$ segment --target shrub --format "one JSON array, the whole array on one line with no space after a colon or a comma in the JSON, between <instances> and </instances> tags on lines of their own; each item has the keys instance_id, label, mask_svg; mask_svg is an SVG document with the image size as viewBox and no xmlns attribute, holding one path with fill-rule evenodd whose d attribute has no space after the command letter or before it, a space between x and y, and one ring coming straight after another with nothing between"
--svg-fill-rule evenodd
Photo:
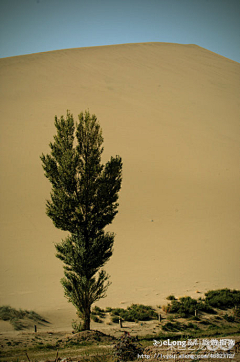
<instances>
[{"instance_id":1,"label":"shrub","mask_svg":"<svg viewBox=\"0 0 240 362\"><path fill-rule=\"evenodd\" d=\"M207 313L216 314L216 312L214 310L207 302L203 301L199 301L197 305L197 310L199 310Z\"/></svg>"},{"instance_id":2,"label":"shrub","mask_svg":"<svg viewBox=\"0 0 240 362\"><path fill-rule=\"evenodd\" d=\"M209 325L212 323L206 320L203 320L198 323L201 323L203 325Z\"/></svg>"},{"instance_id":3,"label":"shrub","mask_svg":"<svg viewBox=\"0 0 240 362\"><path fill-rule=\"evenodd\" d=\"M14 328L14 330L21 330L25 328L25 325L17 318L13 318L9 320L11 321L10 322Z\"/></svg>"},{"instance_id":4,"label":"shrub","mask_svg":"<svg viewBox=\"0 0 240 362\"><path fill-rule=\"evenodd\" d=\"M119 323L119 317L117 316L112 316L111 319L112 322L115 323Z\"/></svg>"},{"instance_id":5,"label":"shrub","mask_svg":"<svg viewBox=\"0 0 240 362\"><path fill-rule=\"evenodd\" d=\"M191 298L192 297L183 297L178 300L180 301L172 300L171 303L170 308L168 308L170 313L175 313L179 314L180 317L187 317L190 315L194 315L195 311L196 308L197 310L197 302L196 300Z\"/></svg>"},{"instance_id":6,"label":"shrub","mask_svg":"<svg viewBox=\"0 0 240 362\"><path fill-rule=\"evenodd\" d=\"M227 314L226 314L222 317L228 322L232 322L230 323L235 322L235 320L234 316L230 316Z\"/></svg>"},{"instance_id":7,"label":"shrub","mask_svg":"<svg viewBox=\"0 0 240 362\"><path fill-rule=\"evenodd\" d=\"M35 321L41 321L45 323L50 323L42 317L37 313L33 311L29 311L25 310L24 312L26 317Z\"/></svg>"},{"instance_id":8,"label":"shrub","mask_svg":"<svg viewBox=\"0 0 240 362\"><path fill-rule=\"evenodd\" d=\"M157 319L158 315L151 306L145 306L141 304L132 304L131 306L127 308L127 313L124 319L130 321L134 321L139 320L144 321L146 320Z\"/></svg>"},{"instance_id":9,"label":"shrub","mask_svg":"<svg viewBox=\"0 0 240 362\"><path fill-rule=\"evenodd\" d=\"M117 316L123 315L126 311L122 308L114 308L116 309L112 309L111 314L112 315L119 315Z\"/></svg>"},{"instance_id":10,"label":"shrub","mask_svg":"<svg viewBox=\"0 0 240 362\"><path fill-rule=\"evenodd\" d=\"M240 306L236 308L234 308L233 312L234 316L238 322L240 319Z\"/></svg>"},{"instance_id":11,"label":"shrub","mask_svg":"<svg viewBox=\"0 0 240 362\"><path fill-rule=\"evenodd\" d=\"M200 311L202 311L210 313L214 313L214 310L207 304L203 301L194 299L188 296L189 297L183 297L178 300L171 299L171 304L166 305L168 306L163 306L163 310L168 313L173 313L177 314L181 317L186 318L190 316L194 316L195 314L195 310Z\"/></svg>"},{"instance_id":12,"label":"shrub","mask_svg":"<svg viewBox=\"0 0 240 362\"><path fill-rule=\"evenodd\" d=\"M94 322L101 323L103 322L99 317L95 315L91 315L91 318Z\"/></svg>"},{"instance_id":13,"label":"shrub","mask_svg":"<svg viewBox=\"0 0 240 362\"><path fill-rule=\"evenodd\" d=\"M176 300L175 296L174 295L170 295L165 299L170 300Z\"/></svg>"},{"instance_id":14,"label":"shrub","mask_svg":"<svg viewBox=\"0 0 240 362\"><path fill-rule=\"evenodd\" d=\"M15 330L20 330L26 327L26 323L24 324L21 320L25 318L39 322L50 323L47 321L38 314L36 312L24 310L20 309L18 310L9 306L1 306L0 309L0 320L8 321L11 323Z\"/></svg>"},{"instance_id":15,"label":"shrub","mask_svg":"<svg viewBox=\"0 0 240 362\"><path fill-rule=\"evenodd\" d=\"M83 330L83 326L82 323L75 320L72 321L72 326L74 333L77 333Z\"/></svg>"},{"instance_id":16,"label":"shrub","mask_svg":"<svg viewBox=\"0 0 240 362\"><path fill-rule=\"evenodd\" d=\"M96 322L101 322L99 323L103 322L98 318L105 318L105 313L104 309L102 309L99 307L95 306L92 310L91 312L91 316L92 320Z\"/></svg>"},{"instance_id":17,"label":"shrub","mask_svg":"<svg viewBox=\"0 0 240 362\"><path fill-rule=\"evenodd\" d=\"M217 325L213 323L212 323L208 326L208 330L219 328L218 325Z\"/></svg>"},{"instance_id":18,"label":"shrub","mask_svg":"<svg viewBox=\"0 0 240 362\"><path fill-rule=\"evenodd\" d=\"M101 308L97 306L96 305L93 309L93 311L97 314L105 314L105 313L104 309Z\"/></svg>"},{"instance_id":19,"label":"shrub","mask_svg":"<svg viewBox=\"0 0 240 362\"><path fill-rule=\"evenodd\" d=\"M111 312L112 310L112 308L111 307L107 307L106 310L106 312Z\"/></svg>"},{"instance_id":20,"label":"shrub","mask_svg":"<svg viewBox=\"0 0 240 362\"><path fill-rule=\"evenodd\" d=\"M190 322L190 323L187 324L187 328L194 328L194 324Z\"/></svg>"},{"instance_id":21,"label":"shrub","mask_svg":"<svg viewBox=\"0 0 240 362\"><path fill-rule=\"evenodd\" d=\"M17 310L16 309L9 306L1 306L0 309L0 319L4 321L7 321L14 318L19 317L19 314Z\"/></svg>"},{"instance_id":22,"label":"shrub","mask_svg":"<svg viewBox=\"0 0 240 362\"><path fill-rule=\"evenodd\" d=\"M194 328L195 330L199 330L200 329L198 325L196 324L194 324Z\"/></svg>"},{"instance_id":23,"label":"shrub","mask_svg":"<svg viewBox=\"0 0 240 362\"><path fill-rule=\"evenodd\" d=\"M167 313L171 313L171 306L169 303L166 305L162 306L162 310Z\"/></svg>"},{"instance_id":24,"label":"shrub","mask_svg":"<svg viewBox=\"0 0 240 362\"><path fill-rule=\"evenodd\" d=\"M231 308L235 307L240 305L240 291L236 290L232 290L225 288L226 289L212 290L205 293L206 301L207 304L213 307L222 309Z\"/></svg>"},{"instance_id":25,"label":"shrub","mask_svg":"<svg viewBox=\"0 0 240 362\"><path fill-rule=\"evenodd\" d=\"M157 319L158 315L151 306L145 306L141 304L132 304L131 306L126 309L121 308L117 308L112 310L111 313L112 316L120 316L123 320L132 322L141 320L142 321L154 319Z\"/></svg>"},{"instance_id":26,"label":"shrub","mask_svg":"<svg viewBox=\"0 0 240 362\"><path fill-rule=\"evenodd\" d=\"M131 337L129 333L125 332L124 333L123 335L114 346L113 351L113 353L118 362L125 361L132 361L136 359L138 355L139 353L139 355L143 353L143 350L141 346L138 342L136 338Z\"/></svg>"},{"instance_id":27,"label":"shrub","mask_svg":"<svg viewBox=\"0 0 240 362\"><path fill-rule=\"evenodd\" d=\"M173 323L169 322L166 323L166 324L162 326L162 330L172 332L176 332L184 330L186 328L178 322Z\"/></svg>"}]
</instances>

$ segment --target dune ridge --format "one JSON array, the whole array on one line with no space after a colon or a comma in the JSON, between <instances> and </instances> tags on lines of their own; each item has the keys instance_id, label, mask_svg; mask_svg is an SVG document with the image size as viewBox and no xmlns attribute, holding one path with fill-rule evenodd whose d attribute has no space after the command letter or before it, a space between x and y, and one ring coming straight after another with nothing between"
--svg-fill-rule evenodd
<instances>
[{"instance_id":1,"label":"dune ridge","mask_svg":"<svg viewBox=\"0 0 240 362\"><path fill-rule=\"evenodd\" d=\"M45 214L45 200L49 198L50 185L44 177L39 156L50 151L48 145L55 133L54 116L66 115L66 109L70 110L75 116L86 109L97 115L103 130L104 146L103 163L118 153L123 159L123 184L119 201L119 212L109 229L116 233L114 254L106 266L112 282L105 299L99 302L100 306L116 306L134 303L161 304L168 294L198 296L210 289L229 287L239 289L239 259L240 216L239 196L240 126L239 122L240 106L240 64L195 45L188 45L161 43L140 43L98 47L69 49L0 59L1 151L1 230L0 303L38 311L67 310L72 313L74 309L68 304L59 281L63 273L61 263L56 259L54 244L60 241L67 234L56 229Z\"/></svg>"}]
</instances>

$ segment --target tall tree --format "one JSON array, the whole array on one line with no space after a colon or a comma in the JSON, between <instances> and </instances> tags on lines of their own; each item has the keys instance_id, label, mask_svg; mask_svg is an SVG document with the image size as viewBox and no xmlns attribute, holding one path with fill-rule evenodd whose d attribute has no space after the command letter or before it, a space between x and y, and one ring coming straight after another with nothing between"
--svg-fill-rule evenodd
<instances>
[{"instance_id":1,"label":"tall tree","mask_svg":"<svg viewBox=\"0 0 240 362\"><path fill-rule=\"evenodd\" d=\"M46 212L56 227L62 230L69 231L69 236L60 243L55 245L57 252L56 256L64 262L64 271L65 277L61 280L67 297L77 309L79 315L84 321L83 329L90 329L90 316L92 303L104 297L109 283L109 276L101 268L111 256L114 240L114 233L106 232L105 227L111 223L117 213L118 204L117 202L122 180L122 161L119 156L113 157L105 165L101 164L102 146L103 142L102 131L95 115L91 115L88 111L78 114L79 121L75 127L73 116L68 110L65 120L63 116L59 119L55 116L55 126L58 132L54 137L54 142L50 144L51 154L41 156L42 165L46 176L52 184L51 199L47 201Z\"/></svg>"}]
</instances>

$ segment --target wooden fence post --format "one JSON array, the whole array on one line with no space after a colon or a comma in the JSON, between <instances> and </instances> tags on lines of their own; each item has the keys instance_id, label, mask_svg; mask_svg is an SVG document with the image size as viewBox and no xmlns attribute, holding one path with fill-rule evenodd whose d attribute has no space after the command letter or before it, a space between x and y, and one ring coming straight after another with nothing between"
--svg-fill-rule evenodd
<instances>
[{"instance_id":1,"label":"wooden fence post","mask_svg":"<svg viewBox=\"0 0 240 362\"><path fill-rule=\"evenodd\" d=\"M120 316L119 317L119 325L121 329L122 327L122 320Z\"/></svg>"}]
</instances>

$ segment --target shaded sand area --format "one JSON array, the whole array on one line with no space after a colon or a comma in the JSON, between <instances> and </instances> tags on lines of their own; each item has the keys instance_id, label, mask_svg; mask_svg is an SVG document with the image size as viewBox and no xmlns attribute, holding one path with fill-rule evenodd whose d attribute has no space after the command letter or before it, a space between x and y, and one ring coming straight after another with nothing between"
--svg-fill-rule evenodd
<instances>
[{"instance_id":1,"label":"shaded sand area","mask_svg":"<svg viewBox=\"0 0 240 362\"><path fill-rule=\"evenodd\" d=\"M240 64L195 45L186 45L162 43L143 43L64 50L0 59L0 76L1 82L0 97L1 119L0 127L1 147L1 189L0 216L1 220L0 305L7 304L17 308L32 309L54 322L56 328L70 327L75 311L64 297L62 287L59 281L63 274L61 262L56 259L54 245L67 235L56 229L45 213L45 200L49 198L50 186L44 176L39 156L50 151L48 145L55 133L54 116L66 115L67 108L74 114L76 121L78 114L86 109L97 115L103 130L105 152L103 156L104 163L113 155L119 154L123 159L123 183L119 201L119 212L109 229L116 233L114 253L106 268L111 277L111 283L106 298L98 302L99 306L123 307L133 303L142 303L152 305L162 304L168 294L180 295L203 296L207 290L227 287L239 289L240 191L240 122Z\"/></svg>"}]
</instances>

